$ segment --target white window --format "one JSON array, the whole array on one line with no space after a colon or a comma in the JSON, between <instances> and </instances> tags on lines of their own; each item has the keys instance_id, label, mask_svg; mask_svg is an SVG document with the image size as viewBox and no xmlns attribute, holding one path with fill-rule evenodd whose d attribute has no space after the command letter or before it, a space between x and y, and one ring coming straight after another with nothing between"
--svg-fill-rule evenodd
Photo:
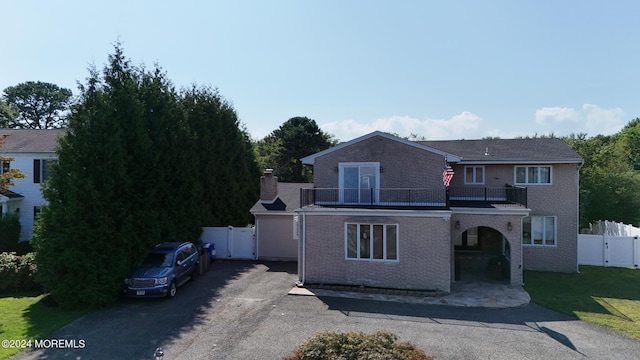
<instances>
[{"instance_id":1,"label":"white window","mask_svg":"<svg viewBox=\"0 0 640 360\"><path fill-rule=\"evenodd\" d=\"M484 166L465 166L465 184L484 184Z\"/></svg>"},{"instance_id":2,"label":"white window","mask_svg":"<svg viewBox=\"0 0 640 360\"><path fill-rule=\"evenodd\" d=\"M380 166L376 161L371 163L339 163L339 172L340 202L348 204L373 204L378 201L378 197Z\"/></svg>"},{"instance_id":3,"label":"white window","mask_svg":"<svg viewBox=\"0 0 640 360\"><path fill-rule=\"evenodd\" d=\"M387 261L398 261L398 224L389 224L345 223L345 255L347 259L360 260Z\"/></svg>"},{"instance_id":4,"label":"white window","mask_svg":"<svg viewBox=\"0 0 640 360\"><path fill-rule=\"evenodd\" d=\"M552 170L551 166L515 166L515 183L523 185L532 184L552 184Z\"/></svg>"},{"instance_id":5,"label":"white window","mask_svg":"<svg viewBox=\"0 0 640 360\"><path fill-rule=\"evenodd\" d=\"M556 246L557 220L556 216L531 216L523 218L523 228L522 239L523 245L542 246Z\"/></svg>"}]
</instances>

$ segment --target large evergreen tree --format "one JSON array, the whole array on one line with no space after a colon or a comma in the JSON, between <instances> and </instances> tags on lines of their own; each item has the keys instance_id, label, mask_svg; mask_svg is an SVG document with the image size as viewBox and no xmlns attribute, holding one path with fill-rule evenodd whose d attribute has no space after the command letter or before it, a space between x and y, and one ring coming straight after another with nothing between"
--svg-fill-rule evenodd
<instances>
[{"instance_id":1,"label":"large evergreen tree","mask_svg":"<svg viewBox=\"0 0 640 360\"><path fill-rule=\"evenodd\" d=\"M204 190L200 195L204 206L203 213L205 226L224 226L228 225L245 226L251 222L250 208L259 196L259 180L260 172L256 163L252 145L248 133L241 127L234 109L217 92L210 89L194 87L183 92L182 107L194 136L194 160L198 167L198 182Z\"/></svg>"},{"instance_id":2,"label":"large evergreen tree","mask_svg":"<svg viewBox=\"0 0 640 360\"><path fill-rule=\"evenodd\" d=\"M73 108L69 119L69 132L60 140L58 153L59 165L53 167L51 175L43 190L49 203L34 230L34 244L37 250L38 280L64 308L92 308L110 303L117 297L127 272L140 261L154 244L164 241L199 241L202 225L246 225L250 219L248 210L257 197L259 175L246 133L240 129L234 110L215 93L208 90L195 88L182 94L176 92L159 68L151 72L133 65L124 57L121 47L117 46L102 74L92 70L86 85L82 86L80 101Z\"/></svg>"}]
</instances>

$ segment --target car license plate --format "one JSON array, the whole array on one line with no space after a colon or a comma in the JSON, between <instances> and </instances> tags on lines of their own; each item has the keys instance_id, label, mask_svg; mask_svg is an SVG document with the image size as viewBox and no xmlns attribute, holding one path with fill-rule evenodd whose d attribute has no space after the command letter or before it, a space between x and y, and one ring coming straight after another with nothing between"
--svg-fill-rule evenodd
<instances>
[{"instance_id":1,"label":"car license plate","mask_svg":"<svg viewBox=\"0 0 640 360\"><path fill-rule=\"evenodd\" d=\"M138 290L136 293L137 296L141 296L145 295L145 291L143 290Z\"/></svg>"}]
</instances>

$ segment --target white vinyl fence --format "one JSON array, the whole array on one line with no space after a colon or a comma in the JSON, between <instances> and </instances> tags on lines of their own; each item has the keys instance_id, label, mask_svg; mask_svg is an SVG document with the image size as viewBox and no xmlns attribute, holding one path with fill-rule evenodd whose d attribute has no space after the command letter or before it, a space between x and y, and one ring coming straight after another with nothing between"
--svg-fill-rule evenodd
<instances>
[{"instance_id":1,"label":"white vinyl fence","mask_svg":"<svg viewBox=\"0 0 640 360\"><path fill-rule=\"evenodd\" d=\"M203 242L215 245L216 254L216 258L221 259L255 259L255 228L251 227L244 227L242 228L230 226L226 227L204 227L201 238Z\"/></svg>"},{"instance_id":2,"label":"white vinyl fence","mask_svg":"<svg viewBox=\"0 0 640 360\"><path fill-rule=\"evenodd\" d=\"M610 222L600 222L592 225L591 230L598 234L578 234L578 264L583 265L626 267L635 266L637 269L640 264L640 229L629 225Z\"/></svg>"}]
</instances>

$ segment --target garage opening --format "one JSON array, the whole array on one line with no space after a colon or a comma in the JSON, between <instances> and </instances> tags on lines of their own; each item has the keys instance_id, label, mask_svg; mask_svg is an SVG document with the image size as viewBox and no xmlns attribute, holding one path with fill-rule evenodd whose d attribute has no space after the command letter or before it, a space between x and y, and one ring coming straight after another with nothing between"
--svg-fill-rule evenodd
<instances>
[{"instance_id":1,"label":"garage opening","mask_svg":"<svg viewBox=\"0 0 640 360\"><path fill-rule=\"evenodd\" d=\"M484 281L488 280L509 282L510 278L510 263L511 255L509 242L500 232L492 228L480 226L468 229L456 240L454 248L455 251L454 276L455 281Z\"/></svg>"}]
</instances>

